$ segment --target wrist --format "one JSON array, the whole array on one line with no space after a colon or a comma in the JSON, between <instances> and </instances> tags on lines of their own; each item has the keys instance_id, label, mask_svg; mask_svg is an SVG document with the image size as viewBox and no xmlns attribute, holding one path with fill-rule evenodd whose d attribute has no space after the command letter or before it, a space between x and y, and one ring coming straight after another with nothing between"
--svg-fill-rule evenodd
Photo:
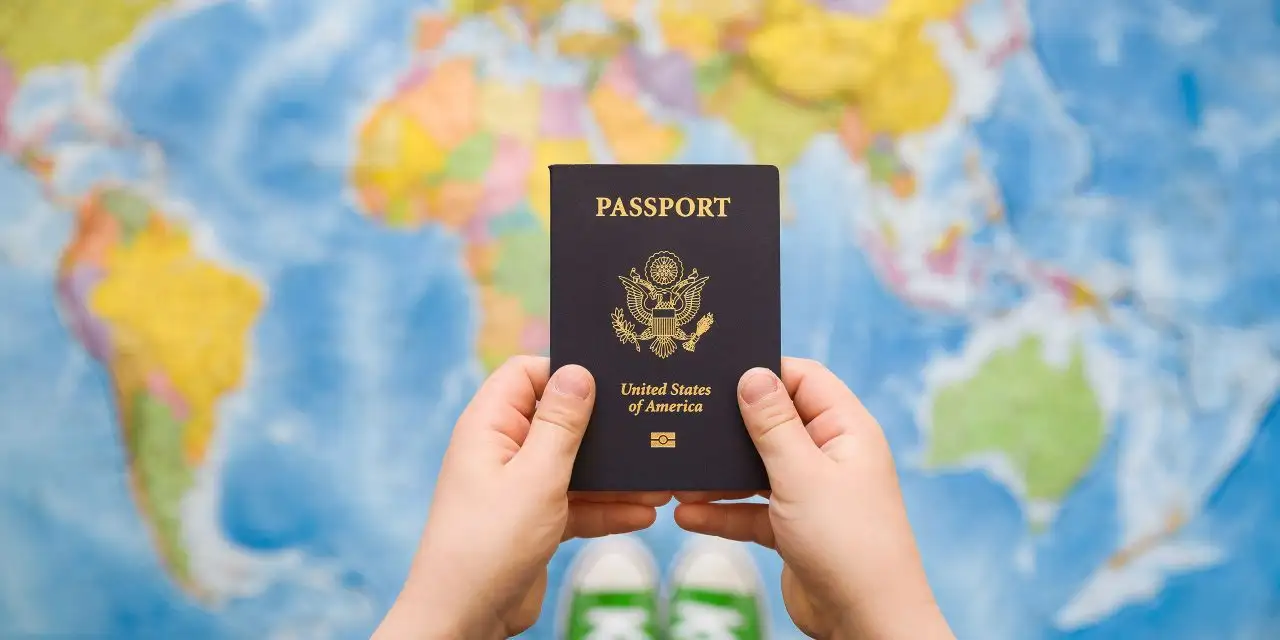
<instances>
[{"instance_id":1,"label":"wrist","mask_svg":"<svg viewBox=\"0 0 1280 640\"><path fill-rule=\"evenodd\" d=\"M833 622L831 640L895 640L903 638L914 640L954 640L954 636L934 596L923 570L918 572L904 571L881 573L882 578L874 584L863 584L856 587L847 583L833 590L835 597L829 608L838 616Z\"/></svg>"},{"instance_id":2,"label":"wrist","mask_svg":"<svg viewBox=\"0 0 1280 640\"><path fill-rule=\"evenodd\" d=\"M475 638L479 640L499 640L507 638L503 624L493 616L478 616L468 612L415 603L397 602L374 633L371 640L453 640L459 638Z\"/></svg>"},{"instance_id":3,"label":"wrist","mask_svg":"<svg viewBox=\"0 0 1280 640\"><path fill-rule=\"evenodd\" d=\"M507 638L504 625L497 615L477 605L479 598L468 598L456 592L420 586L412 578L405 586L371 640L452 640L458 638L475 638L479 640L498 640Z\"/></svg>"},{"instance_id":4,"label":"wrist","mask_svg":"<svg viewBox=\"0 0 1280 640\"><path fill-rule=\"evenodd\" d=\"M841 608L842 613L834 627L830 640L895 640L899 639L924 640L956 640L941 611L931 596L910 602L902 602L894 606L866 606L867 603L853 603Z\"/></svg>"}]
</instances>

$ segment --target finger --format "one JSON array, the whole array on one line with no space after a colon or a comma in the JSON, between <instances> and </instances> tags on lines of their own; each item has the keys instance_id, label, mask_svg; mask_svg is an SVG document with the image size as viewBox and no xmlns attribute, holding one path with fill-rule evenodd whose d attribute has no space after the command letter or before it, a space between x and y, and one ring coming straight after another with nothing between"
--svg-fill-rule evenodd
<instances>
[{"instance_id":1,"label":"finger","mask_svg":"<svg viewBox=\"0 0 1280 640\"><path fill-rule=\"evenodd\" d=\"M771 481L775 485L815 464L820 457L820 452L807 432L787 391L773 372L762 368L755 368L744 374L739 383L738 394L739 406L748 431L762 458Z\"/></svg>"},{"instance_id":2,"label":"finger","mask_svg":"<svg viewBox=\"0 0 1280 640\"><path fill-rule=\"evenodd\" d=\"M595 383L590 373L583 366L567 365L556 372L548 383L531 421L528 435L511 463L530 470L536 477L552 479L557 487L567 488L574 460L591 414L595 396Z\"/></svg>"},{"instance_id":3,"label":"finger","mask_svg":"<svg viewBox=\"0 0 1280 640\"><path fill-rule=\"evenodd\" d=\"M591 538L637 531L651 526L656 520L657 513L655 508L641 505L620 503L570 503L569 516L563 536L562 541L574 538Z\"/></svg>"},{"instance_id":4,"label":"finger","mask_svg":"<svg viewBox=\"0 0 1280 640\"><path fill-rule=\"evenodd\" d=\"M825 452L834 457L839 457L839 453L849 451L839 439L844 436L883 438L883 433L878 423L841 379L820 363L812 360L784 358L782 365L782 379L801 419L815 444Z\"/></svg>"},{"instance_id":5,"label":"finger","mask_svg":"<svg viewBox=\"0 0 1280 640\"><path fill-rule=\"evenodd\" d=\"M737 541L751 542L774 549L775 541L768 513L769 505L754 503L733 503L731 504L681 504L676 507L674 517L678 526L690 532L715 536Z\"/></svg>"},{"instance_id":6,"label":"finger","mask_svg":"<svg viewBox=\"0 0 1280 640\"><path fill-rule=\"evenodd\" d=\"M496 433L509 439L517 448L523 444L528 431L529 420L534 413L538 397L542 395L549 379L549 359L540 357L518 356L508 360L490 375L481 386L458 420L458 435L465 437L492 435Z\"/></svg>"},{"instance_id":7,"label":"finger","mask_svg":"<svg viewBox=\"0 0 1280 640\"><path fill-rule=\"evenodd\" d=\"M674 496L677 501L684 504L697 503L705 503L734 500L744 500L756 496L763 496L764 492L726 492L704 491L683 491L679 492L675 492Z\"/></svg>"},{"instance_id":8,"label":"finger","mask_svg":"<svg viewBox=\"0 0 1280 640\"><path fill-rule=\"evenodd\" d=\"M670 502L672 496L672 492L615 492L583 491L581 492L569 492L568 496L570 501L579 502L602 503L629 503L655 507L663 506Z\"/></svg>"}]
</instances>

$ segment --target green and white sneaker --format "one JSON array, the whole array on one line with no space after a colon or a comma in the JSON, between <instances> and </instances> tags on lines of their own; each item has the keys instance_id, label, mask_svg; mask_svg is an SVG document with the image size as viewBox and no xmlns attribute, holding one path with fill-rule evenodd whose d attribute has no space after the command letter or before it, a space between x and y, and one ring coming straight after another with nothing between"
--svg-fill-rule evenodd
<instances>
[{"instance_id":1,"label":"green and white sneaker","mask_svg":"<svg viewBox=\"0 0 1280 640\"><path fill-rule=\"evenodd\" d=\"M673 568L670 584L668 637L672 640L765 640L765 608L763 600L764 586L756 565L743 544L706 536L694 536L686 543Z\"/></svg>"},{"instance_id":2,"label":"green and white sneaker","mask_svg":"<svg viewBox=\"0 0 1280 640\"><path fill-rule=\"evenodd\" d=\"M658 638L658 572L651 552L634 537L622 535L595 539L586 544L576 557L569 571L560 603L560 631L557 636L565 640L654 640Z\"/></svg>"}]
</instances>

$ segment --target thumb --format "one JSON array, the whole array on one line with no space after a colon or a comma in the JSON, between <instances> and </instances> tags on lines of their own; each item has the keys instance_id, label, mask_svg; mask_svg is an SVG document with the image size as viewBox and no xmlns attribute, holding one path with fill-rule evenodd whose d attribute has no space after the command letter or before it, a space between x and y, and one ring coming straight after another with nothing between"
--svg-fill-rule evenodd
<instances>
[{"instance_id":1,"label":"thumb","mask_svg":"<svg viewBox=\"0 0 1280 640\"><path fill-rule=\"evenodd\" d=\"M585 368L577 365L566 365L552 375L534 413L528 434L519 451L513 459L513 463L535 467L538 474L550 474L567 486L577 452L594 406L595 384L593 377Z\"/></svg>"},{"instance_id":2,"label":"thumb","mask_svg":"<svg viewBox=\"0 0 1280 640\"><path fill-rule=\"evenodd\" d=\"M793 402L780 380L771 370L755 367L744 374L739 383L738 396L740 410L749 433L762 458L772 483L808 468L820 457L820 451L806 430Z\"/></svg>"}]
</instances>

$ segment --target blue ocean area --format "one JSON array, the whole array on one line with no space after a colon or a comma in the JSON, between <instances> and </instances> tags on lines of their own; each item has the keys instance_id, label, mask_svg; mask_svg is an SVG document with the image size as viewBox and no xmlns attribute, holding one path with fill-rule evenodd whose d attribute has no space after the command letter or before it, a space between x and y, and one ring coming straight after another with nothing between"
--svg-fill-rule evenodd
<instances>
[{"instance_id":1,"label":"blue ocean area","mask_svg":"<svg viewBox=\"0 0 1280 640\"><path fill-rule=\"evenodd\" d=\"M109 374L70 333L56 294L57 262L74 232L74 215L56 209L24 166L0 152L0 522L0 636L127 638L367 638L400 589L420 533L452 424L485 375L475 352L480 304L461 234L436 225L396 230L367 215L351 193L350 172L360 122L410 64L413 16L439 6L410 0L203 2L172 11L129 45L105 97L130 137L156 145L164 166L158 174L131 152L101 150L64 179L73 193L106 178L141 183L176 210L219 259L265 291L244 386L219 406L216 472L204 479L217 502L201 544L225 544L271 578L241 597L205 603L175 584L136 508ZM1094 337L1118 358L1192 389L1194 341L1221 334L1250 337L1280 360L1280 6L1264 0L1039 0L1028 2L1031 47L1007 62L993 105L971 128L1006 211L1003 223L976 231L972 246L989 249L1011 239L1019 255L1083 278L1119 273L1113 308L1125 324ZM920 464L928 427L919 423L930 365L963 352L981 324L1038 293L1007 265L986 274L973 308L923 308L896 291L857 234L848 206L868 189L833 135L822 135L781 176L794 218L782 230L783 344L786 354L820 359L850 385L881 424L896 455L907 506L934 590L958 637L989 639L1277 638L1280 630L1280 395L1257 411L1256 433L1182 531L1224 552L1212 566L1168 573L1160 588L1078 628L1065 628L1055 619L1123 543L1123 460L1137 428L1126 413L1107 425L1107 439L1041 530L1033 526L1025 499L983 467L927 468ZM682 162L749 162L749 146L723 121L687 119ZM522 637L553 638L558 593L581 541L571 541L552 559L543 619ZM12 108L14 122L63 101L72 89L53 72L32 82ZM777 553L754 548L778 638L800 637L782 607ZM667 506L653 528L638 534L665 568L686 539ZM573 65L539 67L529 52L513 47L507 72L562 84L576 71ZM1212 425L1231 419L1230 407L1192 408L1189 451L1213 438ZM466 23L448 45L464 50L499 31ZM524 210L491 222L493 232L537 222Z\"/></svg>"}]
</instances>

